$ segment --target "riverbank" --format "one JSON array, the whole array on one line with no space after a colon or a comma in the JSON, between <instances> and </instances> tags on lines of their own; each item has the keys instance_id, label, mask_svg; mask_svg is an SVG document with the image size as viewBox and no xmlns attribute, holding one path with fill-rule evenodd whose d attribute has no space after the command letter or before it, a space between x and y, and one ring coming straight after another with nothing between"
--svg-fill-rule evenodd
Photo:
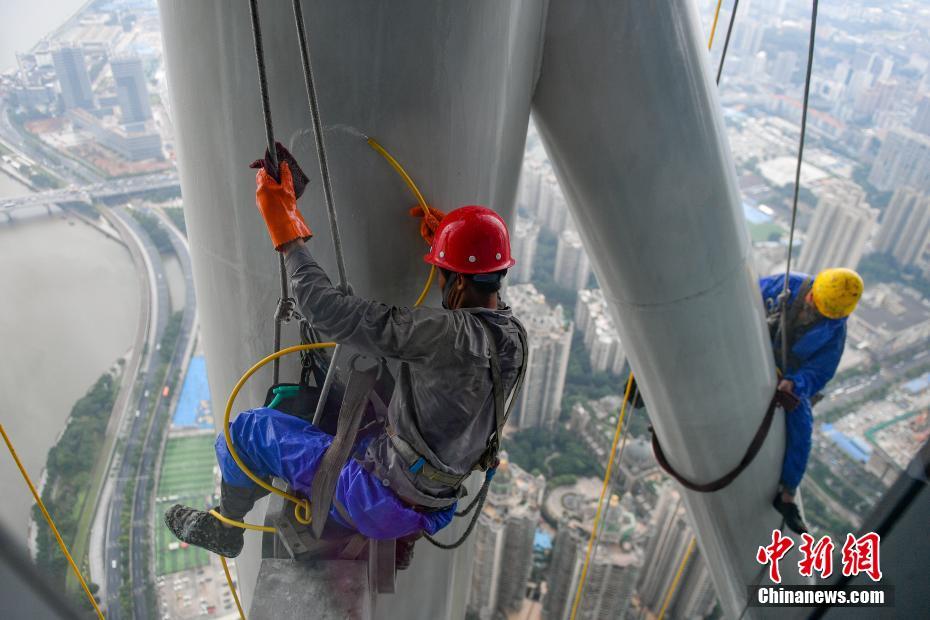
<instances>
[{"instance_id":1,"label":"riverbank","mask_svg":"<svg viewBox=\"0 0 930 620\"><path fill-rule=\"evenodd\" d=\"M27 470L38 479L45 466L47 453L65 426L71 407L105 371L131 347L139 309L137 277L127 249L95 228L56 209L50 216L44 207L32 214L20 212L10 223L0 223L0 285L6 303L0 305L0 395L4 423L22 455ZM0 520L16 537L25 542L32 500L28 491L14 475L0 475L0 492L5 499L0 508Z\"/></svg>"}]
</instances>

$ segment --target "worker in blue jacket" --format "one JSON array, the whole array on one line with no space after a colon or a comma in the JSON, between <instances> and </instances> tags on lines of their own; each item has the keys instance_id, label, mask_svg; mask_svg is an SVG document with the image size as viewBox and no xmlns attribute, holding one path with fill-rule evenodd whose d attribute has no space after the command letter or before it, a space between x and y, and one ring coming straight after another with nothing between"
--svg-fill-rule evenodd
<instances>
[{"instance_id":1,"label":"worker in blue jacket","mask_svg":"<svg viewBox=\"0 0 930 620\"><path fill-rule=\"evenodd\" d=\"M810 452L813 423L810 399L818 394L834 376L844 349L847 318L855 308L862 294L864 286L861 277L851 269L835 268L822 271L815 277L793 272L788 279L788 295L784 308L778 299L784 290L785 275L770 276L760 279L760 287L767 314L779 377L778 390L792 395L800 401L797 407L786 413L786 447L779 490L772 505L783 515L786 525L798 534L808 531L795 502L795 495L805 470ZM783 355L782 312L785 312L785 330L787 334L787 355Z\"/></svg>"}]
</instances>

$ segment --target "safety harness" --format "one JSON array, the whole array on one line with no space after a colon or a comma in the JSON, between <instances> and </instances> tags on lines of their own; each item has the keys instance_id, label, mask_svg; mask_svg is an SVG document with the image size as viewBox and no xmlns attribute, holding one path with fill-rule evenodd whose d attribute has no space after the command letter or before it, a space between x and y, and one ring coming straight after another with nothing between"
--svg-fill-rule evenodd
<instances>
[{"instance_id":1,"label":"safety harness","mask_svg":"<svg viewBox=\"0 0 930 620\"><path fill-rule=\"evenodd\" d=\"M517 320L513 322L517 327L524 357L508 404L501 376L500 361L496 342L485 319L476 314L489 342L489 359L495 415L495 430L488 440L485 451L473 467L472 471L487 471L497 467L502 432L516 401L515 396L519 393L525 376L527 344L526 332ZM464 481L469 478L471 472L460 475L450 474L432 465L427 457L417 452L414 447L389 426L387 432L393 446L408 466L408 470L418 477L422 477L455 489L459 488ZM405 363L401 372L410 372Z\"/></svg>"},{"instance_id":2,"label":"safety harness","mask_svg":"<svg viewBox=\"0 0 930 620\"><path fill-rule=\"evenodd\" d=\"M781 407L786 411L791 412L799 405L799 399L791 394L776 389L763 418L739 463L731 470L722 476L710 482L700 483L689 480L682 475L670 464L652 427L650 427L653 451L656 459L661 468L686 488L693 491L707 493L718 491L732 483L753 460L758 453L765 441L777 408ZM800 325L798 320L804 305L804 300L812 286L812 278L806 278L790 305L780 299L767 308L767 320L777 360L787 368L796 368L800 361L790 352L794 345L814 324ZM779 368L779 377L788 371Z\"/></svg>"}]
</instances>

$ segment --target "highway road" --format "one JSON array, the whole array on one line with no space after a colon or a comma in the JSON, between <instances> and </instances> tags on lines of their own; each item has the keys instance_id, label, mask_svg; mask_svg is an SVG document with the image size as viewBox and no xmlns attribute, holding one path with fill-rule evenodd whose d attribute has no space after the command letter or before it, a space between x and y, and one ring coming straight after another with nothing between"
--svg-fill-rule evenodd
<instances>
[{"instance_id":1,"label":"highway road","mask_svg":"<svg viewBox=\"0 0 930 620\"><path fill-rule=\"evenodd\" d=\"M128 433L122 438L124 448L121 458L113 462L112 467L116 468L112 499L108 507L104 557L106 573L106 597L107 617L116 620L122 617L119 600L123 563L131 560L121 556L120 539L123 533L121 520L126 486L136 475L136 468L127 456L132 454L141 444L149 424L148 412L151 404L160 393L161 385L155 383L156 375L160 362L158 352L151 345L139 375L139 389L136 406L141 415L130 417ZM154 284L153 313L153 337L149 342L160 343L171 310L167 280L159 253L149 237L130 214L124 208L118 207L112 210L138 239L147 258Z\"/></svg>"},{"instance_id":2,"label":"highway road","mask_svg":"<svg viewBox=\"0 0 930 620\"><path fill-rule=\"evenodd\" d=\"M142 456L135 474L135 484L130 541L130 562L133 593L133 618L150 618L146 592L154 583L152 556L145 553L147 549L154 553L154 536L152 511L156 489L148 487L150 481L155 481L162 439L168 428L168 419L171 415L170 405L172 401L171 396L163 396L159 387L151 424L143 440ZM163 227L168 229L171 242L185 276L185 303L177 342L165 377L172 377L183 366L192 348L192 342L195 337L194 327L196 314L196 306L189 252L186 244L174 228L167 225L163 220ZM180 389L181 381L174 389Z\"/></svg>"}]
</instances>

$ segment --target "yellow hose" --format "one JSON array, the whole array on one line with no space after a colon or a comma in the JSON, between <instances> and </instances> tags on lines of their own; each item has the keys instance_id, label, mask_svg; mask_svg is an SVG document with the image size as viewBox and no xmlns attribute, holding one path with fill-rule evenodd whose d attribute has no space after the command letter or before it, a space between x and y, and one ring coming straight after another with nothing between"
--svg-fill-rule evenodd
<instances>
[{"instance_id":1,"label":"yellow hose","mask_svg":"<svg viewBox=\"0 0 930 620\"><path fill-rule=\"evenodd\" d=\"M267 364L285 355L301 351L335 347L336 343L332 342L295 345L282 349L267 356L255 364L242 375L231 392L227 402L224 414L224 433L228 451L239 468L255 483L265 489L295 504L295 517L299 523L306 525L310 523L310 506L308 500L278 489L253 473L245 464L240 457L233 443L230 431L230 417L236 397L250 377ZM244 523L240 526L249 525Z\"/></svg>"},{"instance_id":2,"label":"yellow hose","mask_svg":"<svg viewBox=\"0 0 930 620\"><path fill-rule=\"evenodd\" d=\"M57 528L28 474L2 424L0 424L0 432L9 451L42 513L54 535L60 548L65 556L99 619L103 619L104 615L100 609L85 580L72 557Z\"/></svg>"},{"instance_id":3,"label":"yellow hose","mask_svg":"<svg viewBox=\"0 0 930 620\"><path fill-rule=\"evenodd\" d=\"M692 538L679 566L674 577L673 581L670 585L659 614L656 620L663 620L670 602L677 588L684 570L694 550L696 541L695 538Z\"/></svg>"},{"instance_id":4,"label":"yellow hose","mask_svg":"<svg viewBox=\"0 0 930 620\"><path fill-rule=\"evenodd\" d=\"M592 555L593 547L605 497L608 489L612 468L623 426L623 421L625 416L633 381L632 372L628 380L608 460L598 503L589 538L581 574L573 603L570 620L575 620L578 610L585 581Z\"/></svg>"},{"instance_id":5,"label":"yellow hose","mask_svg":"<svg viewBox=\"0 0 930 620\"><path fill-rule=\"evenodd\" d=\"M238 527L242 529L272 533L276 532L276 528L272 526L262 526L234 520L224 516L216 510L214 508L208 512L210 514L220 521L228 525Z\"/></svg>"},{"instance_id":6,"label":"yellow hose","mask_svg":"<svg viewBox=\"0 0 930 620\"><path fill-rule=\"evenodd\" d=\"M715 12L712 26L708 44L708 50L711 50L718 21L720 10L721 10L722 0L718 0Z\"/></svg>"},{"instance_id":7,"label":"yellow hose","mask_svg":"<svg viewBox=\"0 0 930 620\"><path fill-rule=\"evenodd\" d=\"M240 616L241 620L247 620L244 612L230 573L225 556L219 555L221 562L227 581L229 587Z\"/></svg>"},{"instance_id":8,"label":"yellow hose","mask_svg":"<svg viewBox=\"0 0 930 620\"><path fill-rule=\"evenodd\" d=\"M402 178L415 196L424 211L424 218L430 208L422 194L412 179L398 161L379 143L374 138L368 137L367 142L373 149L383 156L394 169ZM436 268L434 264L431 268L427 281L422 291L415 302L414 307L418 307L424 302L435 279L436 273Z\"/></svg>"}]
</instances>

